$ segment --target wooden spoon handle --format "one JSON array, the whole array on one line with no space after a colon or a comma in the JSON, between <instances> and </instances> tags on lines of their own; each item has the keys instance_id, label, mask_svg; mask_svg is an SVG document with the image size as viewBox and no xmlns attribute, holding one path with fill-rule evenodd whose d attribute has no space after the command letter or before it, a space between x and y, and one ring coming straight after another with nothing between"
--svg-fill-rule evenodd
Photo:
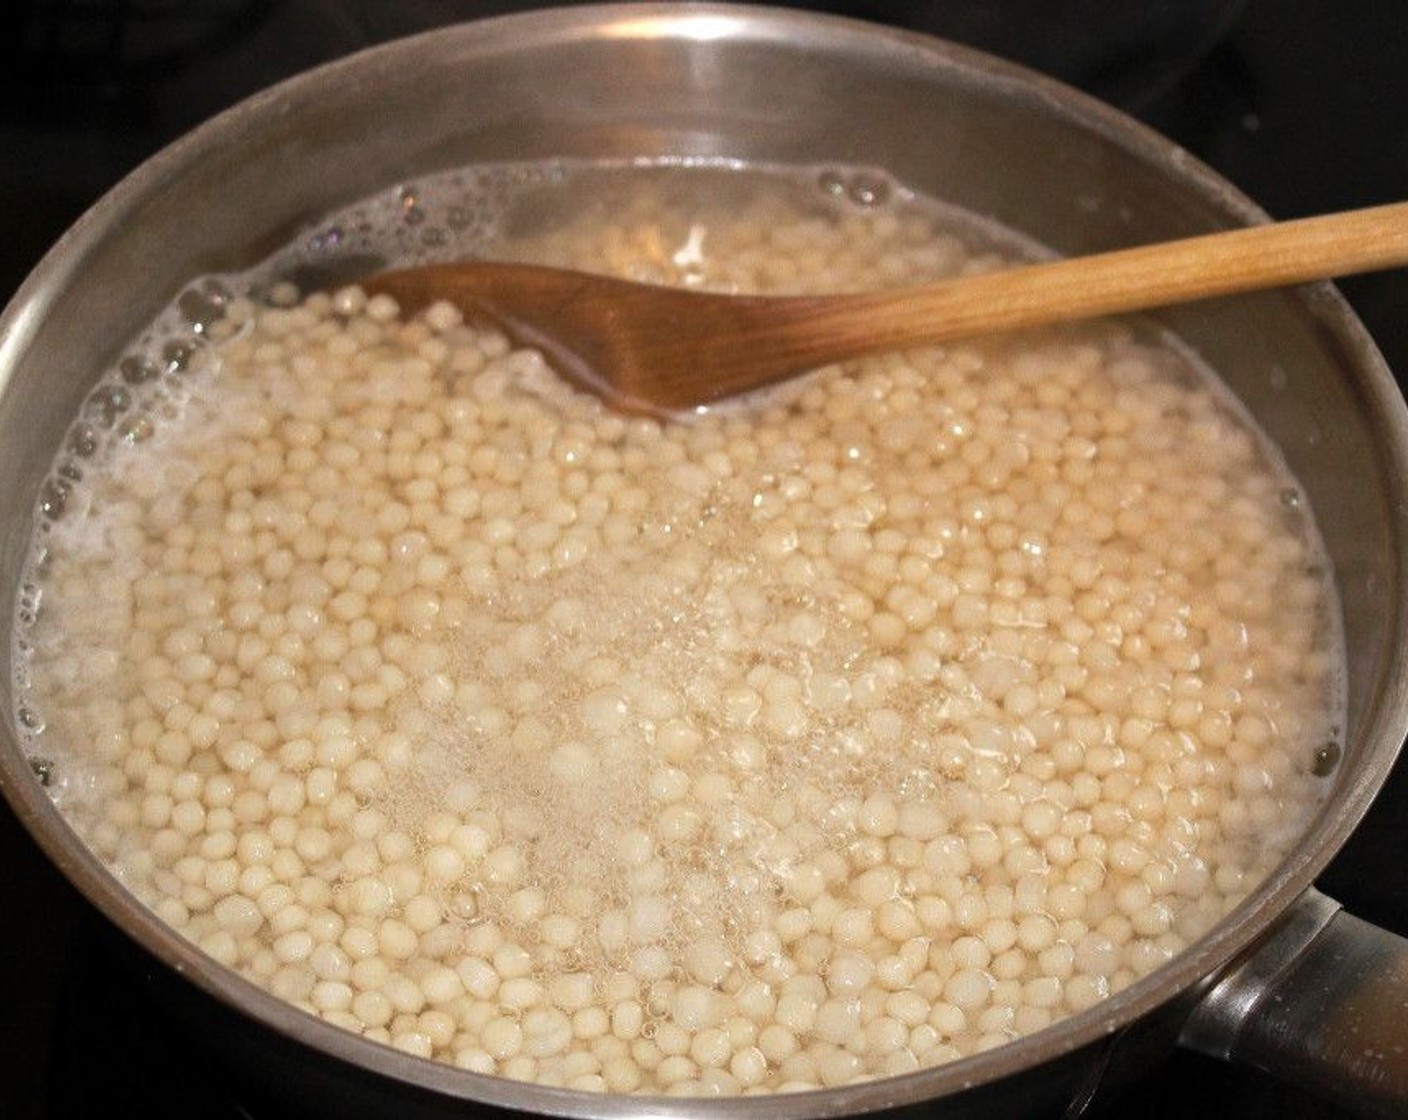
<instances>
[{"instance_id":1,"label":"wooden spoon handle","mask_svg":"<svg viewBox=\"0 0 1408 1120\"><path fill-rule=\"evenodd\" d=\"M1397 203L1360 210L1252 227L1106 253L1027 266L913 288L902 296L881 292L817 301L811 326L830 339L821 348L834 354L851 337L866 350L941 342L960 337L1154 307L1408 264L1408 203Z\"/></svg>"}]
</instances>

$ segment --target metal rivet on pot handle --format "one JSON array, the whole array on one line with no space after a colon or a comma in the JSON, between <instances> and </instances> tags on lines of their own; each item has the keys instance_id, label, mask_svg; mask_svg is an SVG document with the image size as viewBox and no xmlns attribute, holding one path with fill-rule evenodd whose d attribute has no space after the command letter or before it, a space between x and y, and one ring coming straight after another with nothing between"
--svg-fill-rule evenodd
<instances>
[{"instance_id":1,"label":"metal rivet on pot handle","mask_svg":"<svg viewBox=\"0 0 1408 1120\"><path fill-rule=\"evenodd\" d=\"M1408 1114L1408 940L1349 915L1333 900L1312 889L1290 909L1279 927L1211 987L1183 1029L1181 1042L1192 1050L1260 1068L1362 1115L1399 1117Z\"/></svg>"}]
</instances>

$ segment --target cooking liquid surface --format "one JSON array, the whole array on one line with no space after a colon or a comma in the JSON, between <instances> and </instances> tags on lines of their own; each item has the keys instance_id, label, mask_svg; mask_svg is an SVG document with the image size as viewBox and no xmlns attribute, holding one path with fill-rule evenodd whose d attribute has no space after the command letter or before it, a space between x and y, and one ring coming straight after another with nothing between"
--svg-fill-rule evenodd
<instances>
[{"instance_id":1,"label":"cooking liquid surface","mask_svg":"<svg viewBox=\"0 0 1408 1120\"><path fill-rule=\"evenodd\" d=\"M1129 983L1190 943L1277 863L1318 800L1338 721L1337 635L1325 564L1294 483L1231 402L1179 349L1104 327L862 361L672 425L619 418L557 380L538 358L440 308L409 327L350 291L298 301L274 276L327 279L382 259L432 259L478 252L735 290L821 290L905 283L996 264L993 235L871 173L559 167L505 168L412 186L325 222L257 275L199 282L95 392L57 461L18 632L23 723L60 803L133 890L213 955L316 1014L396 1045L492 1073L615 1091L730 1092L836 1084L946 1060L1036 1029Z\"/></svg>"}]
</instances>

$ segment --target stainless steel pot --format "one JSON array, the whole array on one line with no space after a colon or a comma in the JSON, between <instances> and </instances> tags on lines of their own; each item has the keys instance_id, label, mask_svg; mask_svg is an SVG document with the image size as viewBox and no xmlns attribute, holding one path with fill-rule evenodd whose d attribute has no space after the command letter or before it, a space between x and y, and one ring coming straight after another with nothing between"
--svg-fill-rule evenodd
<instances>
[{"instance_id":1,"label":"stainless steel pot","mask_svg":"<svg viewBox=\"0 0 1408 1120\"><path fill-rule=\"evenodd\" d=\"M484 160L665 154L874 165L1070 254L1264 220L1264 214L1183 152L1120 115L1050 81L938 41L834 19L760 8L670 4L564 9L487 21L393 43L299 77L241 104L155 157L99 202L43 260L0 319L0 514L8 528L0 558L0 586L12 613L35 499L61 434L97 374L193 275L249 266L327 210L438 169ZM1332 554L1348 635L1349 717L1335 791L1299 845L1226 921L1167 966L1098 1006L998 1050L909 1076L817 1093L728 1101L598 1097L486 1078L408 1057L307 1017L209 961L135 902L86 849L54 809L16 742L5 659L0 785L18 816L57 865L172 981L171 990L237 1065L259 1062L292 1103L328 1115L457 1115L473 1100L512 1110L575 1116L806 1116L920 1110L942 1097L946 1115L1022 1115L1079 1108L1116 1090L1176 1042L1285 1073L1367 1111L1408 1111L1408 943L1349 918L1311 884L1360 819L1391 766L1408 724L1402 651L1407 647L1408 413L1372 342L1328 286L1185 307L1164 318L1213 364L1280 445L1313 505Z\"/></svg>"}]
</instances>

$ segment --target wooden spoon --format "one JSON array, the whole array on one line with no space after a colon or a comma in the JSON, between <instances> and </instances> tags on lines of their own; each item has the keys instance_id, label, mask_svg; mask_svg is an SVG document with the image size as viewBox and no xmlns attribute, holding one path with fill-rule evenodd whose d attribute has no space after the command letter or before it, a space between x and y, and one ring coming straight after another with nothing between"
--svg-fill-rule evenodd
<instances>
[{"instance_id":1,"label":"wooden spoon","mask_svg":"<svg viewBox=\"0 0 1408 1120\"><path fill-rule=\"evenodd\" d=\"M475 261L424 266L378 274L363 283L368 292L393 295L408 315L440 299L496 322L521 344L543 348L562 371L623 411L668 414L743 393L819 366L868 354L1001 331L1142 309L1408 264L1408 202L1248 228L897 289L822 296L739 296L646 284L549 267Z\"/></svg>"}]
</instances>

